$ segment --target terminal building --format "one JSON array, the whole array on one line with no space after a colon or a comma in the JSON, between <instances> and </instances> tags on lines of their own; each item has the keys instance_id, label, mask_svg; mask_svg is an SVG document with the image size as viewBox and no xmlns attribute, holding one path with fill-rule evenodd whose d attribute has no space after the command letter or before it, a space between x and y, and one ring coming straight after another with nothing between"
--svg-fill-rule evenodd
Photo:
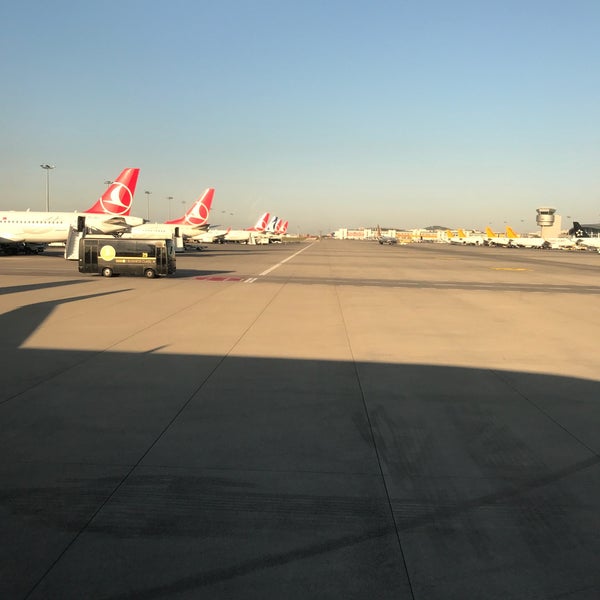
<instances>
[{"instance_id":1,"label":"terminal building","mask_svg":"<svg viewBox=\"0 0 600 600\"><path fill-rule=\"evenodd\" d=\"M393 237L397 239L398 243L403 244L425 242L441 242L446 241L446 230L441 228L437 229L413 229L409 230L387 229L381 228L380 235L387 237ZM368 228L360 227L358 228L340 228L333 232L332 236L336 239L369 240L377 240L380 232L375 228Z\"/></svg>"}]
</instances>

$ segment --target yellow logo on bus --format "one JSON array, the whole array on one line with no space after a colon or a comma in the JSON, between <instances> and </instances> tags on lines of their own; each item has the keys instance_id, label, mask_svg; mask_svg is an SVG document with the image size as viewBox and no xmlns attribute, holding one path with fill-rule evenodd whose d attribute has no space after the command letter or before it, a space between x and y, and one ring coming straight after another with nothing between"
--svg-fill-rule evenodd
<instances>
[{"instance_id":1,"label":"yellow logo on bus","mask_svg":"<svg viewBox=\"0 0 600 600\"><path fill-rule=\"evenodd\" d=\"M113 246L109 245L105 245L100 249L100 254L101 258L107 261L111 261L115 258L116 252Z\"/></svg>"}]
</instances>

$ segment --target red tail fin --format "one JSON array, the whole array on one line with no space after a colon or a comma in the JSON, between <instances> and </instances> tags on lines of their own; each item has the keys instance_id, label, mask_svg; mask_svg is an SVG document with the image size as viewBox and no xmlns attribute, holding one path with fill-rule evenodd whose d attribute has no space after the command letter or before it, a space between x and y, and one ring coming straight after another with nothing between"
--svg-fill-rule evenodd
<instances>
[{"instance_id":1,"label":"red tail fin","mask_svg":"<svg viewBox=\"0 0 600 600\"><path fill-rule=\"evenodd\" d=\"M194 226L204 225L208 219L214 195L214 188L208 188L194 203L184 216L178 219L166 221L167 224L184 224Z\"/></svg>"},{"instance_id":2,"label":"red tail fin","mask_svg":"<svg viewBox=\"0 0 600 600\"><path fill-rule=\"evenodd\" d=\"M139 173L139 168L128 168L123 170L117 179L113 181L95 204L84 213L107 214L115 216L128 216L130 213L138 177Z\"/></svg>"},{"instance_id":3,"label":"red tail fin","mask_svg":"<svg viewBox=\"0 0 600 600\"><path fill-rule=\"evenodd\" d=\"M257 231L261 232L264 231L268 223L270 215L268 212L267 212L262 215L261 216L253 227L246 229L249 231Z\"/></svg>"}]
</instances>

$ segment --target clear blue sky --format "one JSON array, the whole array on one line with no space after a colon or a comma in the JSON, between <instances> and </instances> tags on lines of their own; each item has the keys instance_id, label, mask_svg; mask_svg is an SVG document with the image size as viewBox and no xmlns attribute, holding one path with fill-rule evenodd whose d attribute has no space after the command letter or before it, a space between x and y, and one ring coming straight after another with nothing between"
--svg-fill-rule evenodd
<instances>
[{"instance_id":1,"label":"clear blue sky","mask_svg":"<svg viewBox=\"0 0 600 600\"><path fill-rule=\"evenodd\" d=\"M265 209L290 221L290 231L325 231L344 226L386 225L406 228L432 225L502 228L505 220L520 230L534 229L536 206L549 205L584 222L600 221L600 2L596 0L407 0L358 2L349 0L171 0L167 2L128 0L94 2L25 0L0 6L1 81L0 112L0 209L45 209L45 172L38 166L45 162L57 165L51 176L51 209L84 210L101 194L104 180L114 178L126 165L142 168L133 213L146 217L146 190L151 191L151 219L167 218L167 196L173 196L173 218L208 186L217 188L210 222L248 227Z\"/></svg>"}]
</instances>

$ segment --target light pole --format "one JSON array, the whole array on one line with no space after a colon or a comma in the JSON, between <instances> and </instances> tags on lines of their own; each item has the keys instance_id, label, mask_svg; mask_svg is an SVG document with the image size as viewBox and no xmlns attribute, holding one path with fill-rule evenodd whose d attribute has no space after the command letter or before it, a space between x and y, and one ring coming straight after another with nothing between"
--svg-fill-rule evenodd
<instances>
[{"instance_id":1,"label":"light pole","mask_svg":"<svg viewBox=\"0 0 600 600\"><path fill-rule=\"evenodd\" d=\"M115 183L111 180L106 180L105 179L104 184L108 186L107 187L111 185L113 183Z\"/></svg>"},{"instance_id":2,"label":"light pole","mask_svg":"<svg viewBox=\"0 0 600 600\"><path fill-rule=\"evenodd\" d=\"M54 169L55 167L54 165L46 164L41 164L40 167L46 170L46 212L49 212L49 176L50 170Z\"/></svg>"},{"instance_id":3,"label":"light pole","mask_svg":"<svg viewBox=\"0 0 600 600\"><path fill-rule=\"evenodd\" d=\"M150 194L153 192L146 190L145 193L147 197L147 220L150 221Z\"/></svg>"},{"instance_id":4,"label":"light pole","mask_svg":"<svg viewBox=\"0 0 600 600\"><path fill-rule=\"evenodd\" d=\"M171 202L174 198L173 196L169 196L167 197L168 203L168 219L171 220Z\"/></svg>"}]
</instances>

